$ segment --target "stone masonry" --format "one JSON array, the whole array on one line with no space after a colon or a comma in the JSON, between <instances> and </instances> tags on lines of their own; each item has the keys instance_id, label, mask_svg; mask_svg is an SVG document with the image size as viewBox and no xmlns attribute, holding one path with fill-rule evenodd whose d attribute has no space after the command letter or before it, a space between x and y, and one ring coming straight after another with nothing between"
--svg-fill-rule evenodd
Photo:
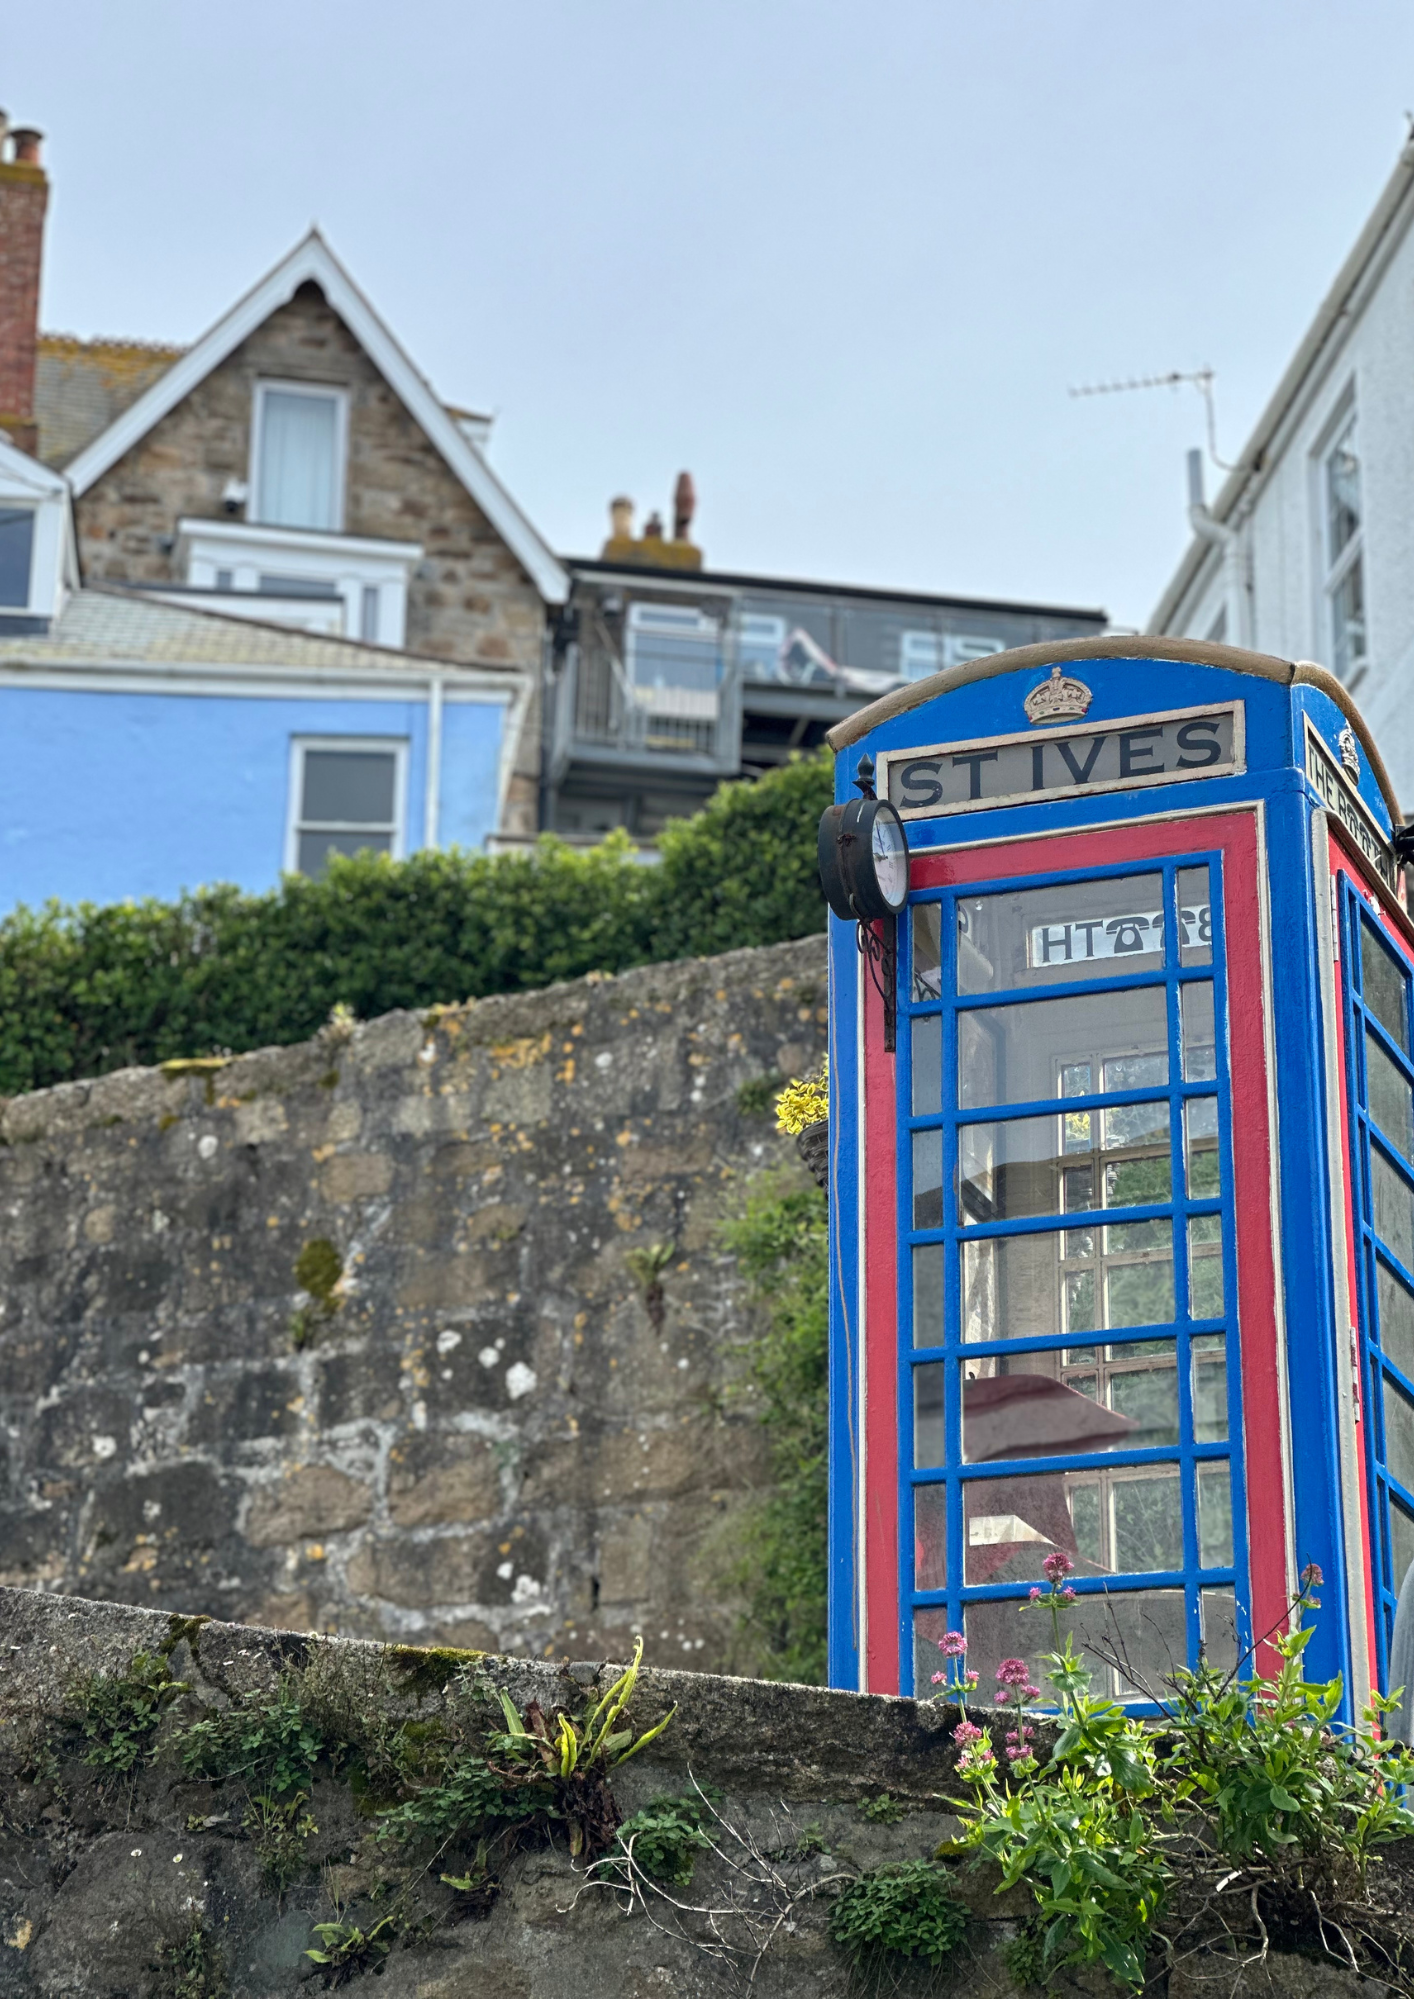
<instances>
[{"instance_id":1,"label":"stone masonry","mask_svg":"<svg viewBox=\"0 0 1414 2000\"><path fill-rule=\"evenodd\" d=\"M815 939L376 1021L295 1047L127 1072L11 1100L0 1108L0 1410L5 1447L0 1582L261 1623L549 1655L621 1652L640 1629L657 1661L706 1669L743 1665L728 1584L742 1518L766 1476L763 1436L739 1387L750 1314L718 1229L759 1169L803 1172L747 1083L812 1067L825 1048L825 941Z\"/></svg>"}]
</instances>

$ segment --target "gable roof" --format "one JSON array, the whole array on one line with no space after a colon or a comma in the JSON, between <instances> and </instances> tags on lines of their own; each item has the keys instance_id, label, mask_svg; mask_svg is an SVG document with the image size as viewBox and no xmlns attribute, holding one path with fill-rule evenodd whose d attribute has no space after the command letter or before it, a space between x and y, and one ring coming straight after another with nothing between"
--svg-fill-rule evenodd
<instances>
[{"instance_id":1,"label":"gable roof","mask_svg":"<svg viewBox=\"0 0 1414 2000\"><path fill-rule=\"evenodd\" d=\"M1214 520L1226 521L1268 468L1271 449L1310 381L1335 358L1363 298L1356 297L1375 283L1414 220L1414 142L1412 138L1403 148L1393 172L1229 474L1209 510ZM1216 559L1215 545L1195 535L1151 616L1148 630L1162 633L1210 558Z\"/></svg>"},{"instance_id":2,"label":"gable roof","mask_svg":"<svg viewBox=\"0 0 1414 2000\"><path fill-rule=\"evenodd\" d=\"M306 282L314 282L523 567L546 602L563 603L569 592L568 574L326 244L315 228L299 244L72 460L66 470L76 496L83 494Z\"/></svg>"}]
</instances>

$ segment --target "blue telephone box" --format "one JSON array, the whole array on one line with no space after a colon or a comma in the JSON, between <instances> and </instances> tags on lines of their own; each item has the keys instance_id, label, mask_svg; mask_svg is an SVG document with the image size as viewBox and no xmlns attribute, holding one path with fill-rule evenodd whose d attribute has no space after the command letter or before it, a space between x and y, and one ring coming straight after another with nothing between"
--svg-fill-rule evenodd
<instances>
[{"instance_id":1,"label":"blue telephone box","mask_svg":"<svg viewBox=\"0 0 1414 2000\"><path fill-rule=\"evenodd\" d=\"M1137 1701L1179 1663L1234 1663L1280 1625L1302 1567L1317 1562L1326 1580L1311 1669L1344 1674L1350 1702L1386 1680L1399 1589L1414 1563L1414 932L1402 902L1398 808L1376 747L1347 692L1322 668L1213 645L1122 637L1035 646L971 662L889 695L837 727L837 831L848 868L897 867L885 821L903 823L907 885L831 917L831 1682L880 1692L929 1692L943 1633L962 1629L980 1676L1045 1639L1023 1608L1053 1549L1071 1560L1077 1643L1094 1642L1111 1693ZM848 803L869 796L875 845Z\"/></svg>"}]
</instances>

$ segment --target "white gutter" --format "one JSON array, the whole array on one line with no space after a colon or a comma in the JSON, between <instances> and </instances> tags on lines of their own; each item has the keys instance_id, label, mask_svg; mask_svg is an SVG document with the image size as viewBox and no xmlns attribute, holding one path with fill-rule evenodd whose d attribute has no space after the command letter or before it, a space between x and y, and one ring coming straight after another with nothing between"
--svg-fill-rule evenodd
<instances>
[{"instance_id":1,"label":"white gutter","mask_svg":"<svg viewBox=\"0 0 1414 2000\"><path fill-rule=\"evenodd\" d=\"M1187 454L1189 498L1188 516L1195 535L1221 552L1226 620L1226 643L1246 648L1253 646L1253 625L1248 555L1244 531L1216 519L1205 503L1203 487L1203 459L1201 450L1194 449Z\"/></svg>"}]
</instances>

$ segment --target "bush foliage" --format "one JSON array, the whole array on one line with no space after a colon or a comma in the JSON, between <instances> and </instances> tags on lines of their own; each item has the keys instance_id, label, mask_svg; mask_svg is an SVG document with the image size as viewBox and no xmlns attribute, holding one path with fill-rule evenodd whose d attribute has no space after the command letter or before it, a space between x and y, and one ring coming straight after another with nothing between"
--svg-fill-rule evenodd
<instances>
[{"instance_id":1,"label":"bush foliage","mask_svg":"<svg viewBox=\"0 0 1414 2000\"><path fill-rule=\"evenodd\" d=\"M724 785L701 812L664 828L659 866L641 865L622 836L584 853L548 837L527 854L490 857L458 851L424 852L398 863L370 854L334 859L323 880L290 877L263 896L216 884L174 900L18 909L0 923L0 1094L12 1094L131 1065L294 1042L316 1033L337 1005L366 1020L394 1008L450 1003L649 962L783 941L824 928L815 867L816 825L831 794L831 762L821 756L795 761L758 781Z\"/></svg>"}]
</instances>

